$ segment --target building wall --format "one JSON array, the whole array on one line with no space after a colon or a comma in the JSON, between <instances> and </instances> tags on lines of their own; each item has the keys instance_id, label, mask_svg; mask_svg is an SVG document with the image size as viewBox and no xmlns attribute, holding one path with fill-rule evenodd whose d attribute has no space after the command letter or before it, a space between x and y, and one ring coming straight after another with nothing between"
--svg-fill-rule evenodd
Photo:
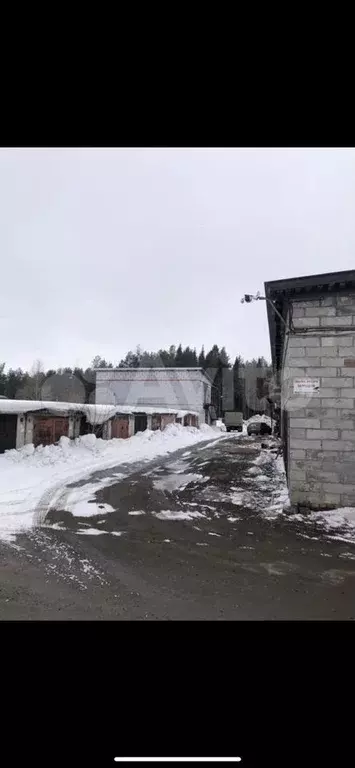
<instances>
[{"instance_id":1,"label":"building wall","mask_svg":"<svg viewBox=\"0 0 355 768\"><path fill-rule=\"evenodd\" d=\"M282 376L282 394L281 403L288 416L287 447L288 479L291 503L322 509L343 506L355 506L355 294L347 295L338 294L318 299L293 302L293 323L297 333L286 336ZM295 378L319 379L320 390L311 395L294 393Z\"/></svg>"},{"instance_id":2,"label":"building wall","mask_svg":"<svg viewBox=\"0 0 355 768\"><path fill-rule=\"evenodd\" d=\"M17 416L16 442L16 449L19 449L23 447L25 443L26 418L24 413L19 413Z\"/></svg>"},{"instance_id":3,"label":"building wall","mask_svg":"<svg viewBox=\"0 0 355 768\"><path fill-rule=\"evenodd\" d=\"M80 415L76 415L74 419L73 436L75 438L76 438L80 437L81 417Z\"/></svg>"},{"instance_id":4,"label":"building wall","mask_svg":"<svg viewBox=\"0 0 355 768\"><path fill-rule=\"evenodd\" d=\"M25 438L25 444L29 444L33 443L33 437L34 423L32 414L26 414Z\"/></svg>"},{"instance_id":5,"label":"building wall","mask_svg":"<svg viewBox=\"0 0 355 768\"><path fill-rule=\"evenodd\" d=\"M163 370L145 370L139 369L98 371L96 375L96 403L105 404L126 405L148 407L169 408L193 411L198 411L201 423L205 422L204 402L211 402L211 385L199 371L189 371L168 368Z\"/></svg>"}]
</instances>

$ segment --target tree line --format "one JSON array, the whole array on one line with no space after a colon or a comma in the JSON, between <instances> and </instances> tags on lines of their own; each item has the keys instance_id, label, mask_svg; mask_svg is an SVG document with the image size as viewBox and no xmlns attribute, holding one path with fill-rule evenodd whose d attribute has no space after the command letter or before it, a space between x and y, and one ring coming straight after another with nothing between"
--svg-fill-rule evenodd
<instances>
[{"instance_id":1,"label":"tree line","mask_svg":"<svg viewBox=\"0 0 355 768\"><path fill-rule=\"evenodd\" d=\"M200 367L204 369L212 381L211 404L215 409L217 416L221 416L225 410L240 410L246 419L254 413L267 410L268 405L265 396L272 373L270 364L262 357L246 360L239 356L232 362L224 346L220 347L215 343L206 353L204 347L198 352L190 346L184 348L180 345L172 345L167 349L160 349L156 352L149 352L138 346L134 351L130 350L117 364L109 361L99 355L95 356L88 368L72 367L45 370L40 360L35 361L29 372L21 369L6 369L6 363L0 363L0 394L12 399L49 400L71 402L95 402L95 370L99 368L178 367Z\"/></svg>"}]
</instances>

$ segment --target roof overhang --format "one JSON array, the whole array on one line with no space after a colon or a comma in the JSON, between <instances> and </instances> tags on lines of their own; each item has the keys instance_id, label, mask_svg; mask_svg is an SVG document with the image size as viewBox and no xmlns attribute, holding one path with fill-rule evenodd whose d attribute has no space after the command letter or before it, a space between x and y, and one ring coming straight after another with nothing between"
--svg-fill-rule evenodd
<instances>
[{"instance_id":1,"label":"roof overhang","mask_svg":"<svg viewBox=\"0 0 355 768\"><path fill-rule=\"evenodd\" d=\"M282 316L286 321L289 302L293 301L319 298L326 295L346 293L350 290L355 291L355 270L346 271L283 279L276 281L265 282L264 286L267 303L267 311L273 368L278 371L281 367L282 353L286 328L272 308L270 301L274 304Z\"/></svg>"}]
</instances>

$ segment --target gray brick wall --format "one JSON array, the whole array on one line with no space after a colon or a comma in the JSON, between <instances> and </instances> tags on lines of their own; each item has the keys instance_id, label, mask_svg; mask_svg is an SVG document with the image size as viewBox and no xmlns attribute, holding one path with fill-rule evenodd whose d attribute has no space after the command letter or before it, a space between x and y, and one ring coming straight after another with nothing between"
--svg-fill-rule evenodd
<instances>
[{"instance_id":1,"label":"gray brick wall","mask_svg":"<svg viewBox=\"0 0 355 768\"><path fill-rule=\"evenodd\" d=\"M338 506L355 505L355 367L351 367L355 360L355 293L293 302L292 315L295 334L290 334L286 340L283 365L282 406L288 414L288 478L291 503L322 509ZM293 390L294 378L307 377L321 380L319 391L312 396L295 394Z\"/></svg>"}]
</instances>

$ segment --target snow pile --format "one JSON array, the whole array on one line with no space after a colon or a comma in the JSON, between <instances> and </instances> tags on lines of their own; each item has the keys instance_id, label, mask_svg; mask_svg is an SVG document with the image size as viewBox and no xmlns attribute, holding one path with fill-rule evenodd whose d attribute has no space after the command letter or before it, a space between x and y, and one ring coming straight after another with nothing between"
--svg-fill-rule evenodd
<instances>
[{"instance_id":1,"label":"snow pile","mask_svg":"<svg viewBox=\"0 0 355 768\"><path fill-rule=\"evenodd\" d=\"M355 508L347 507L328 510L313 511L305 514L299 513L289 515L288 519L310 526L316 526L320 534L326 532L328 539L343 541L350 544L355 544ZM314 539L318 540L319 536L309 536L302 534L306 538Z\"/></svg>"},{"instance_id":2,"label":"snow pile","mask_svg":"<svg viewBox=\"0 0 355 768\"><path fill-rule=\"evenodd\" d=\"M262 422L268 424L271 428L271 419L268 415L264 414L255 414L243 423L246 425L253 423L257 423Z\"/></svg>"},{"instance_id":3,"label":"snow pile","mask_svg":"<svg viewBox=\"0 0 355 768\"><path fill-rule=\"evenodd\" d=\"M171 424L162 431L145 431L127 439L114 439L107 441L97 439L95 435L87 435L74 440L62 437L57 445L40 446L35 449L33 445L28 445L19 450L11 450L0 456L0 539L12 540L17 533L30 529L33 525L43 520L49 507L55 505L56 498L62 493L64 484L79 480L96 470L106 469L122 463L132 463L143 460L147 461L199 442L222 437L220 430L204 425L200 429Z\"/></svg>"},{"instance_id":4,"label":"snow pile","mask_svg":"<svg viewBox=\"0 0 355 768\"><path fill-rule=\"evenodd\" d=\"M271 495L271 504L264 508L263 515L268 520L274 520L278 517L286 514L290 506L290 502L285 473L284 461L281 455L277 456L272 456L273 479L274 489ZM259 461L253 462L259 465L265 466L265 460L260 459L263 454L260 454Z\"/></svg>"},{"instance_id":5,"label":"snow pile","mask_svg":"<svg viewBox=\"0 0 355 768\"><path fill-rule=\"evenodd\" d=\"M217 419L215 425L215 426L221 430L221 431L226 432L227 430L225 425L221 419Z\"/></svg>"},{"instance_id":6,"label":"snow pile","mask_svg":"<svg viewBox=\"0 0 355 768\"><path fill-rule=\"evenodd\" d=\"M263 516L267 519L272 521L281 516L289 520L299 522L306 525L315 525L319 529L319 533L326 532L329 539L344 541L350 543L355 543L355 508L350 507L346 507L329 510L314 511L305 513L298 513L290 514L290 507L291 507L287 485L283 458L279 455L274 461L274 482L277 486L272 495L272 499L271 504L264 509ZM265 460L261 460L262 453L254 463L263 465ZM317 537L311 537L305 536L305 538L319 538Z\"/></svg>"},{"instance_id":7,"label":"snow pile","mask_svg":"<svg viewBox=\"0 0 355 768\"><path fill-rule=\"evenodd\" d=\"M327 538L343 541L350 543L355 543L355 508L347 507L330 510L320 511L315 511L306 516L303 516L303 521L309 523L313 522L318 526L326 530L330 534Z\"/></svg>"},{"instance_id":8,"label":"snow pile","mask_svg":"<svg viewBox=\"0 0 355 768\"><path fill-rule=\"evenodd\" d=\"M262 467L270 464L270 455L266 451L262 450L255 460L251 463L257 466ZM283 463L283 459L281 465L278 458L275 463L275 467L278 472L285 475Z\"/></svg>"},{"instance_id":9,"label":"snow pile","mask_svg":"<svg viewBox=\"0 0 355 768\"><path fill-rule=\"evenodd\" d=\"M206 516L204 514L197 511L190 511L186 512L180 511L163 510L155 514L156 517L162 520L168 520L172 521L178 520L189 521L195 518L202 518Z\"/></svg>"},{"instance_id":10,"label":"snow pile","mask_svg":"<svg viewBox=\"0 0 355 768\"><path fill-rule=\"evenodd\" d=\"M320 511L312 512L309 517L314 521L319 521L325 526L327 530L336 529L347 526L355 531L355 508L347 507L324 511Z\"/></svg>"}]
</instances>

